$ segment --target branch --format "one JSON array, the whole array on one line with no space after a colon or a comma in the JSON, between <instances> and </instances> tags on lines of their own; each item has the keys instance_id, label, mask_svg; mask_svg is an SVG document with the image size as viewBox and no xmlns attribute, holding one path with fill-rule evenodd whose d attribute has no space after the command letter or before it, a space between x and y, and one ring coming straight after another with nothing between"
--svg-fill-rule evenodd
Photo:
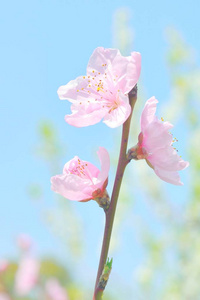
<instances>
[{"instance_id":1,"label":"branch","mask_svg":"<svg viewBox=\"0 0 200 300\"><path fill-rule=\"evenodd\" d=\"M129 161L126 156L130 125L132 114L137 98L137 84L129 93L129 102L131 106L131 113L129 117L123 125L122 134L120 153L119 157L117 170L110 204L109 209L105 213L106 219L104 233L103 241L100 259L98 271L97 275L93 300L98 300L102 299L102 296L105 286L103 287L100 283L100 278L102 274L107 259L110 242L113 224L117 203L118 198L122 181L125 168Z\"/></svg>"}]
</instances>

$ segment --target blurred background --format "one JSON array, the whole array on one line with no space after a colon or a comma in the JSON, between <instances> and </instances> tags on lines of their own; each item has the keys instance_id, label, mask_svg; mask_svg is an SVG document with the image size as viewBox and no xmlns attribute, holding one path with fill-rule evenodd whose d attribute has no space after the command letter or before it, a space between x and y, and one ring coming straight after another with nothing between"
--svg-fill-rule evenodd
<instances>
[{"instance_id":1,"label":"blurred background","mask_svg":"<svg viewBox=\"0 0 200 300\"><path fill-rule=\"evenodd\" d=\"M112 158L112 165L109 177L108 190L111 194L119 151L121 128L113 130L102 123L84 128L70 127L64 120L65 114L70 113L70 105L68 101L60 101L57 95L57 88L78 76L85 74L89 58L95 48L99 46L119 48L123 55L130 55L130 51L140 51L142 56L142 71L138 87L138 101L133 116L129 146L135 146L139 132L139 119L145 101L153 95L159 100L157 115L175 124L172 134L178 139L176 147L182 157L190 162L190 167L180 174L185 186L174 186L161 181L147 165L144 161L130 163L126 170L117 210L109 257L113 257L113 268L105 294L104 300L119 299L152 300L200 300L200 151L200 123L199 119L200 77L199 57L200 47L199 30L200 26L199 11L199 1L195 0L183 3L181 0L161 2L157 0L150 1L60 0L11 1L1 2L0 19L1 46L0 50L1 156L0 245L0 300L91 300L99 260L104 224L104 213L94 201L83 203L69 201L52 192L50 188L50 176L61 173L64 164L76 155L99 166L96 152L99 146L106 147Z\"/></svg>"}]
</instances>

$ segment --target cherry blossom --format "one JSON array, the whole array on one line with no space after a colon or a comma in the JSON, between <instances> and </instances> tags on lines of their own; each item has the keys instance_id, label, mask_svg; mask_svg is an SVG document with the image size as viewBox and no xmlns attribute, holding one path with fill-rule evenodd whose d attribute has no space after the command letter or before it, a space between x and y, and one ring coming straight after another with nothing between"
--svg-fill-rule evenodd
<instances>
[{"instance_id":1,"label":"cherry blossom","mask_svg":"<svg viewBox=\"0 0 200 300\"><path fill-rule=\"evenodd\" d=\"M26 255L21 261L19 265L19 267L16 273L15 282L15 289L17 293L17 294L22 296L26 295L34 288L37 283L37 282L39 275L39 270L40 266L39 263L34 257Z\"/></svg>"},{"instance_id":2,"label":"cherry blossom","mask_svg":"<svg viewBox=\"0 0 200 300\"><path fill-rule=\"evenodd\" d=\"M8 294L7 296L7 294L3 292L2 294L0 291L0 300L11 300L11 298L10 298Z\"/></svg>"},{"instance_id":3,"label":"cherry blossom","mask_svg":"<svg viewBox=\"0 0 200 300\"><path fill-rule=\"evenodd\" d=\"M68 298L66 290L63 288L57 280L57 279L52 278L48 280L45 285L45 290L49 300L67 300L70 298Z\"/></svg>"},{"instance_id":4,"label":"cherry blossom","mask_svg":"<svg viewBox=\"0 0 200 300\"><path fill-rule=\"evenodd\" d=\"M138 81L140 75L141 65L141 55L137 52L132 52L130 56L126 57L122 56L119 50L115 49L104 49L103 47L99 47L94 50L87 67L87 75L79 77L71 81L66 85L61 86L58 90L58 95L61 100L68 100L72 103L71 108L72 114L65 117L66 122L73 126L82 127L97 124L103 117L103 122L110 127L114 128L119 126L124 123L129 116L131 111L131 108L129 103L128 94Z\"/></svg>"},{"instance_id":5,"label":"cherry blossom","mask_svg":"<svg viewBox=\"0 0 200 300\"><path fill-rule=\"evenodd\" d=\"M189 166L188 162L183 160L178 154L176 150L173 145L174 140L172 135L169 131L173 126L171 123L160 120L155 116L156 108L158 101L155 97L151 97L146 103L141 116L141 133L139 134L137 146L130 149L128 154L130 158L141 159L146 159L149 166L153 168L157 176L163 180L169 183L176 185L182 185L184 184L180 181L180 177L178 171L182 170Z\"/></svg>"},{"instance_id":6,"label":"cherry blossom","mask_svg":"<svg viewBox=\"0 0 200 300\"><path fill-rule=\"evenodd\" d=\"M51 179L51 189L57 193L70 200L81 201L88 201L104 193L105 189L107 185L107 181L110 164L109 154L105 148L100 147L97 153L100 160L101 166L101 171L95 166L89 162L81 160L77 155L71 160L64 165L63 174L54 176Z\"/></svg>"},{"instance_id":7,"label":"cherry blossom","mask_svg":"<svg viewBox=\"0 0 200 300\"><path fill-rule=\"evenodd\" d=\"M31 238L31 237L26 234L20 234L17 238L17 243L20 249L24 251L27 251L31 249L33 242Z\"/></svg>"},{"instance_id":8,"label":"cherry blossom","mask_svg":"<svg viewBox=\"0 0 200 300\"><path fill-rule=\"evenodd\" d=\"M0 274L2 272L3 274L4 270L5 272L8 266L8 264L7 260L3 259L0 259Z\"/></svg>"}]
</instances>

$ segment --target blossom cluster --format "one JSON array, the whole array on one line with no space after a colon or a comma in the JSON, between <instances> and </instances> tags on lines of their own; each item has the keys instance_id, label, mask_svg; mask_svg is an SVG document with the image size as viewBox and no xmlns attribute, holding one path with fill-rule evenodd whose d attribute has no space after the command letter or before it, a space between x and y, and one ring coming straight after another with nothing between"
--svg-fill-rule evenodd
<instances>
[{"instance_id":1,"label":"blossom cluster","mask_svg":"<svg viewBox=\"0 0 200 300\"><path fill-rule=\"evenodd\" d=\"M72 113L64 117L68 124L78 127L82 127L96 124L102 120L109 127L114 128L123 124L129 117L131 113L131 107L129 101L129 93L137 83L139 79L141 68L141 55L137 52L132 52L131 56L125 57L116 49L105 49L99 46L93 53L88 63L86 75L77 78L62 86L58 90L58 95L61 100L67 100L72 103L71 108ZM129 150L127 156L128 160L134 159L138 160L145 159L150 167L154 170L155 174L163 180L175 185L182 185L178 171L182 170L190 164L183 160L177 153L173 146L173 139L172 134L168 131L174 126L168 122L162 122L155 116L157 101L155 97L151 97L146 103L141 116L141 131L138 137L138 144ZM51 177L51 186L52 190L71 200L80 201L87 201L98 198L104 195L107 186L109 169L110 164L109 155L105 148L100 147L98 153L101 165L101 170L89 162L82 160L76 156L65 165L62 174Z\"/></svg>"},{"instance_id":2,"label":"blossom cluster","mask_svg":"<svg viewBox=\"0 0 200 300\"><path fill-rule=\"evenodd\" d=\"M19 249L21 252L20 259L18 264L17 269L14 275L14 282L12 292L6 284L6 280L1 280L7 276L7 271L9 271L11 263L4 259L0 259L0 296L0 300L9 300L14 299L13 296L14 294L18 299L19 297L24 299L32 295L35 295L34 299L63 300L70 300L65 289L60 283L57 278L50 276L44 283L44 279L41 280L40 271L40 262L35 254L33 250L33 241L28 235L22 234L17 237L17 242ZM10 296L12 293L12 297Z\"/></svg>"}]
</instances>

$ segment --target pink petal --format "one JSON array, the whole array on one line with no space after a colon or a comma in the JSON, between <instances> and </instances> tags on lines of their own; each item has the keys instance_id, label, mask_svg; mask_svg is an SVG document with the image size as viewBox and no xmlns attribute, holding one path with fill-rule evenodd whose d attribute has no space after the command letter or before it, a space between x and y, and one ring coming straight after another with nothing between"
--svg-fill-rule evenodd
<instances>
[{"instance_id":1,"label":"pink petal","mask_svg":"<svg viewBox=\"0 0 200 300\"><path fill-rule=\"evenodd\" d=\"M33 257L27 256L23 258L19 265L19 267L16 274L15 283L15 287L17 294L24 296L28 294L35 286L37 282L39 275L39 269L40 267L39 262Z\"/></svg>"},{"instance_id":2,"label":"pink petal","mask_svg":"<svg viewBox=\"0 0 200 300\"><path fill-rule=\"evenodd\" d=\"M177 152L172 146L167 146L169 147L162 148L155 151L148 159L150 161L152 165L165 170L168 171L179 171L184 169L189 166L189 163L188 162L181 159Z\"/></svg>"},{"instance_id":3,"label":"pink petal","mask_svg":"<svg viewBox=\"0 0 200 300\"><path fill-rule=\"evenodd\" d=\"M130 107L128 96L123 94L124 93L119 92L118 94L120 103L117 108L112 110L105 115L104 120L103 122L108 126L112 128L113 128L117 127L121 125L126 121L129 116L131 112L131 105Z\"/></svg>"},{"instance_id":4,"label":"pink petal","mask_svg":"<svg viewBox=\"0 0 200 300\"><path fill-rule=\"evenodd\" d=\"M158 101L154 96L147 100L147 101L143 110L140 121L141 123L141 131L143 132L148 125L154 120L156 109L156 105L158 102Z\"/></svg>"},{"instance_id":5,"label":"pink petal","mask_svg":"<svg viewBox=\"0 0 200 300\"><path fill-rule=\"evenodd\" d=\"M184 184L180 181L180 177L178 171L175 171L173 172L162 169L158 167L155 167L154 170L157 176L161 178L163 180L169 183L176 185L182 185Z\"/></svg>"},{"instance_id":6,"label":"pink petal","mask_svg":"<svg viewBox=\"0 0 200 300\"><path fill-rule=\"evenodd\" d=\"M120 53L118 49L106 49L102 47L99 47L95 49L90 58L88 63L87 70L87 74L92 76L93 75L93 71L100 72L102 75L105 71L105 67L104 66L105 64L111 66L112 66L114 58L118 55L120 55Z\"/></svg>"},{"instance_id":7,"label":"pink petal","mask_svg":"<svg viewBox=\"0 0 200 300\"><path fill-rule=\"evenodd\" d=\"M51 177L51 189L55 192L70 200L75 201L80 201L91 198L92 200L92 193L93 191L90 186L90 181L87 179L83 179L79 177L72 174L73 175L60 174L62 175L58 175ZM90 195L89 192L85 194L85 187L88 186L90 190Z\"/></svg>"},{"instance_id":8,"label":"pink petal","mask_svg":"<svg viewBox=\"0 0 200 300\"><path fill-rule=\"evenodd\" d=\"M146 148L147 152L153 153L156 149L165 147L166 146L170 146L172 142L173 138L172 133L171 135L168 131L168 129L173 127L174 126L167 122L163 122L159 121L155 116L154 121L147 125L147 126L143 132L143 146Z\"/></svg>"},{"instance_id":9,"label":"pink petal","mask_svg":"<svg viewBox=\"0 0 200 300\"><path fill-rule=\"evenodd\" d=\"M115 49L105 49L101 47L96 48L91 57L88 64L87 71L88 74L93 75L93 71L98 72L101 74L109 73L111 79L116 81L116 86L117 84L118 89L121 89L123 93L127 93L134 87L138 80L140 75L141 67L141 54L137 52L132 52L130 56L126 57L122 56L119 50Z\"/></svg>"},{"instance_id":10,"label":"pink petal","mask_svg":"<svg viewBox=\"0 0 200 300\"><path fill-rule=\"evenodd\" d=\"M117 86L124 94L128 94L133 87L135 86L139 79L141 68L141 54L137 52L133 52L132 51L131 56L126 57L119 55L117 55L113 62L112 70L113 76L113 77L117 76L116 81L117 79Z\"/></svg>"},{"instance_id":11,"label":"pink petal","mask_svg":"<svg viewBox=\"0 0 200 300\"><path fill-rule=\"evenodd\" d=\"M47 283L46 281L46 287L45 285L46 292L49 298L47 299L52 300L68 300L68 298L67 294L65 290L60 284L57 280L58 279L50 278L52 279L48 279Z\"/></svg>"},{"instance_id":12,"label":"pink petal","mask_svg":"<svg viewBox=\"0 0 200 300\"><path fill-rule=\"evenodd\" d=\"M139 79L141 71L141 54L138 52L132 52L131 54L132 60L135 65L135 77Z\"/></svg>"},{"instance_id":13,"label":"pink petal","mask_svg":"<svg viewBox=\"0 0 200 300\"><path fill-rule=\"evenodd\" d=\"M71 174L71 172L75 167L76 169L77 164L79 164L80 158L79 160L78 156L75 156L73 159L66 163L63 169L63 174ZM87 168L86 173L89 173L90 178L95 177L97 178L100 172L98 168L89 162L81 160L81 164L86 165L87 165Z\"/></svg>"},{"instance_id":14,"label":"pink petal","mask_svg":"<svg viewBox=\"0 0 200 300\"><path fill-rule=\"evenodd\" d=\"M7 269L8 265L8 264L7 260L3 259L0 259L0 273L5 271Z\"/></svg>"},{"instance_id":15,"label":"pink petal","mask_svg":"<svg viewBox=\"0 0 200 300\"><path fill-rule=\"evenodd\" d=\"M101 147L99 148L98 154L101 164L101 172L97 167L90 163L85 161L80 160L78 157L75 157L67 163L65 165L63 170L63 174L58 175L51 177L51 189L57 193L70 200L79 201L84 201L93 199L92 193L98 188L102 188L106 179L107 179L110 164L109 163L109 156L107 150Z\"/></svg>"},{"instance_id":16,"label":"pink petal","mask_svg":"<svg viewBox=\"0 0 200 300\"><path fill-rule=\"evenodd\" d=\"M21 249L26 251L30 250L33 244L33 242L30 236L25 234L20 234L17 239L17 243L18 245Z\"/></svg>"},{"instance_id":17,"label":"pink petal","mask_svg":"<svg viewBox=\"0 0 200 300\"><path fill-rule=\"evenodd\" d=\"M3 292L2 294L0 291L0 300L11 300L11 298L10 298L8 294L7 296L7 294Z\"/></svg>"},{"instance_id":18,"label":"pink petal","mask_svg":"<svg viewBox=\"0 0 200 300\"><path fill-rule=\"evenodd\" d=\"M108 177L110 166L110 160L108 151L104 148L103 147L99 147L99 149L97 153L100 160L101 166L101 170L97 178L99 182L98 184L99 188L101 184L102 186Z\"/></svg>"},{"instance_id":19,"label":"pink petal","mask_svg":"<svg viewBox=\"0 0 200 300\"><path fill-rule=\"evenodd\" d=\"M83 77L84 76L80 76L73 80L72 80L67 84L59 87L57 92L60 99L62 100L66 100L66 99L73 103L76 103L76 100L80 100L83 98L81 93L77 91L81 91L81 88L86 88L88 83L87 82Z\"/></svg>"},{"instance_id":20,"label":"pink petal","mask_svg":"<svg viewBox=\"0 0 200 300\"><path fill-rule=\"evenodd\" d=\"M104 109L100 109L95 111L91 111L90 114L83 109L79 111L70 115L67 115L65 116L65 120L67 123L76 127L82 127L86 126L93 125L101 121L101 120L105 115L106 113Z\"/></svg>"},{"instance_id":21,"label":"pink petal","mask_svg":"<svg viewBox=\"0 0 200 300\"><path fill-rule=\"evenodd\" d=\"M173 137L169 130L174 126L168 122L161 122L155 115L156 110L156 106L158 102L155 97L151 97L146 103L143 111L141 117L141 132L138 139L138 151L142 149L147 153L147 161L153 168L156 174L163 180L170 183L177 185L182 185L178 172L178 171L182 170L187 167L188 167L189 163L181 159L173 147ZM139 151L138 156L139 158Z\"/></svg>"},{"instance_id":22,"label":"pink petal","mask_svg":"<svg viewBox=\"0 0 200 300\"><path fill-rule=\"evenodd\" d=\"M87 69L87 75L78 77L77 79L71 81L66 85L61 86L58 90L59 99L67 99L74 104L71 106L72 114L65 117L66 122L73 126L80 127L93 125L100 121L105 116L104 122L109 126L113 128L122 124L128 117L130 113L130 106L123 98L127 97L128 92L135 86L139 78L141 67L141 54L132 51L131 56L125 57L120 54L119 50L115 49L105 49L102 47L98 47L93 53L89 61ZM118 110L116 107L116 103L119 91L124 95L120 96L122 103Z\"/></svg>"}]
</instances>

